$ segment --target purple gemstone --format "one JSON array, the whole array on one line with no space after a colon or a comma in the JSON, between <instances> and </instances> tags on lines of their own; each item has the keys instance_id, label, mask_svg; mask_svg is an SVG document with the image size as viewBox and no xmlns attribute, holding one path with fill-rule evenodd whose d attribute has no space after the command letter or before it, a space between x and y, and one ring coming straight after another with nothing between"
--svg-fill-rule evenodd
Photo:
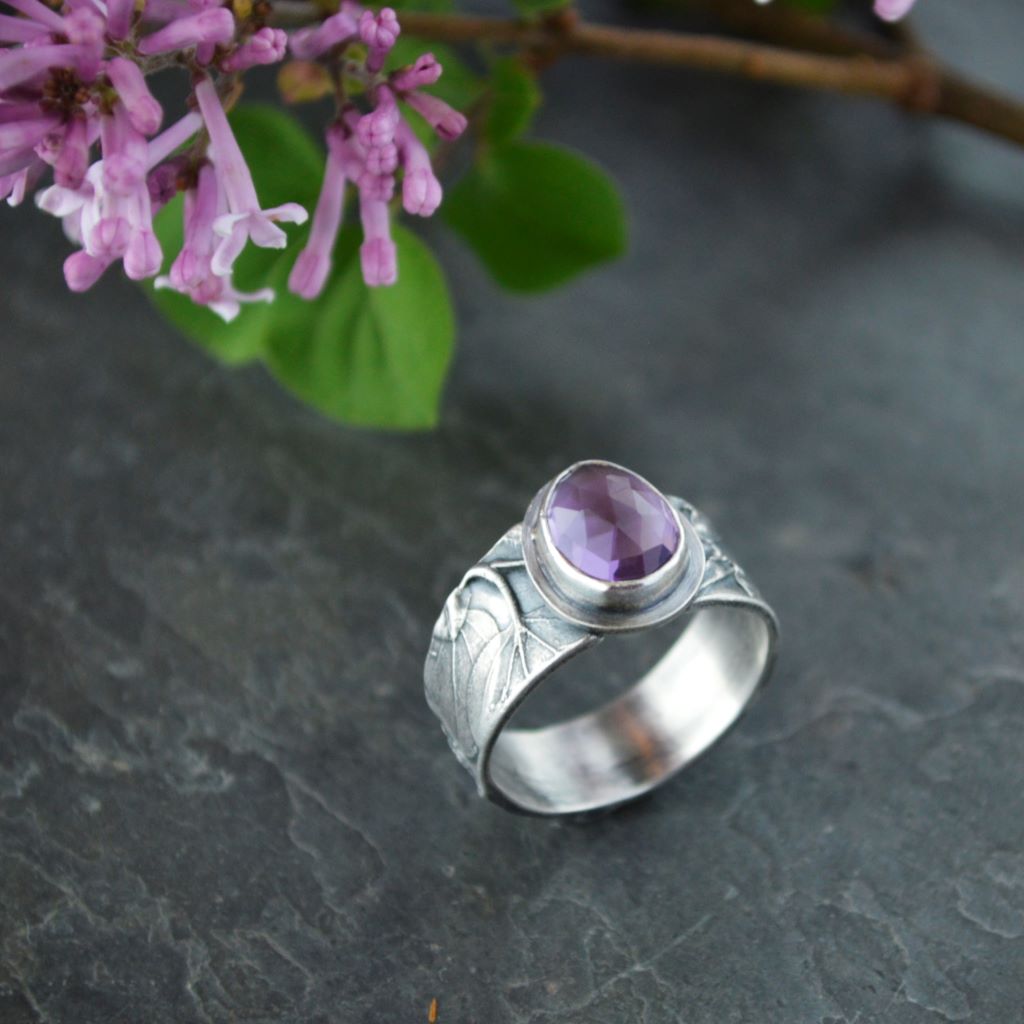
<instances>
[{"instance_id":1,"label":"purple gemstone","mask_svg":"<svg viewBox=\"0 0 1024 1024\"><path fill-rule=\"evenodd\" d=\"M598 463L582 463L552 489L545 512L551 537L557 550L575 567L586 575L606 582L636 580L653 573L672 557L680 543L679 527L673 511L660 493L633 473L620 468Z\"/></svg>"}]
</instances>

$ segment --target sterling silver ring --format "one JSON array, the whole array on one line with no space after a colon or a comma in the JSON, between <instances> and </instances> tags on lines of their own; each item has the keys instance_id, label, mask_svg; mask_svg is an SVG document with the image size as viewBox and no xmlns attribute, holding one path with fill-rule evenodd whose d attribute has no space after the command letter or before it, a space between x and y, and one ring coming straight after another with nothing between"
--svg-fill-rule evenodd
<instances>
[{"instance_id":1,"label":"sterling silver ring","mask_svg":"<svg viewBox=\"0 0 1024 1024\"><path fill-rule=\"evenodd\" d=\"M612 463L594 460L575 464L546 484L530 504L523 523L512 528L466 573L447 601L434 629L424 672L427 703L439 718L454 754L473 777L480 794L511 810L536 815L582 814L624 803L653 789L710 747L732 725L771 670L778 638L776 615L726 551L706 518L687 502L663 494L637 474ZM597 708L544 726L517 727L515 719L528 695L560 665L613 634L655 629L669 623L678 636L665 654L629 690Z\"/></svg>"}]
</instances>

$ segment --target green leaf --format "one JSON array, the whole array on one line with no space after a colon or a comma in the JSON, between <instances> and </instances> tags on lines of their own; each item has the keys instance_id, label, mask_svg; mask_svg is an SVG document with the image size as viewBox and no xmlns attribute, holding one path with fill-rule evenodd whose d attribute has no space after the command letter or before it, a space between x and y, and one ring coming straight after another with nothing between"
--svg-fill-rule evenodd
<instances>
[{"instance_id":1,"label":"green leaf","mask_svg":"<svg viewBox=\"0 0 1024 1024\"><path fill-rule=\"evenodd\" d=\"M231 324L170 290L151 293L160 309L188 336L227 364L263 359L274 376L299 397L333 418L368 426L418 430L436 424L440 394L453 347L454 319L443 274L427 248L404 228L393 227L398 252L399 279L395 286L369 289L362 280L358 251L361 234L354 228L341 232L334 256L334 270L321 297L310 303L287 292L287 278L307 231L300 231L286 251L258 249L250 244L236 263L235 284L244 291L269 286L278 294L273 304L248 304ZM274 108L241 107L232 117L232 125L252 170L260 201L265 207L296 200L313 212L322 179L324 156L296 121ZM182 201L179 195L155 220L168 265L182 245Z\"/></svg>"},{"instance_id":2,"label":"green leaf","mask_svg":"<svg viewBox=\"0 0 1024 1024\"><path fill-rule=\"evenodd\" d=\"M315 143L293 118L270 106L243 105L231 114L231 124L252 172L260 202L265 208L291 201L299 202L312 214L323 175L324 158ZM229 325L211 311L170 290L152 290L153 302L184 334L226 363L240 364L260 357L272 307L262 303L246 304L237 318ZM243 292L264 287L280 256L280 252L248 245L236 264L233 283ZM153 224L165 255L164 273L183 244L182 201L180 194L157 215Z\"/></svg>"},{"instance_id":3,"label":"green leaf","mask_svg":"<svg viewBox=\"0 0 1024 1024\"><path fill-rule=\"evenodd\" d=\"M477 165L451 190L442 208L448 222L468 241L500 284L513 290L539 291L561 284L588 268L620 256L626 245L625 209L615 185L599 167L572 151L555 145L532 142L515 142L484 151Z\"/></svg>"},{"instance_id":4,"label":"green leaf","mask_svg":"<svg viewBox=\"0 0 1024 1024\"><path fill-rule=\"evenodd\" d=\"M322 295L310 304L285 291L290 260L282 259L271 283L278 291L266 337L266 358L272 373L299 397L333 418L360 425L404 429L421 429L436 425L440 395L453 348L454 320L444 276L428 248L411 233L397 225L393 229L398 252L399 280L393 287L369 288L362 280L358 252L360 236L354 228L342 231L335 252L335 269Z\"/></svg>"},{"instance_id":5,"label":"green leaf","mask_svg":"<svg viewBox=\"0 0 1024 1024\"><path fill-rule=\"evenodd\" d=\"M491 143L500 144L518 138L528 129L541 100L541 96L535 76L516 58L509 57L496 61L492 68L490 104L485 125L485 135Z\"/></svg>"},{"instance_id":6,"label":"green leaf","mask_svg":"<svg viewBox=\"0 0 1024 1024\"><path fill-rule=\"evenodd\" d=\"M323 150L295 118L276 107L260 104L246 104L237 108L230 117L231 124L251 170L262 207L269 207L292 201L307 207L311 213L317 199L322 181L325 155Z\"/></svg>"}]
</instances>

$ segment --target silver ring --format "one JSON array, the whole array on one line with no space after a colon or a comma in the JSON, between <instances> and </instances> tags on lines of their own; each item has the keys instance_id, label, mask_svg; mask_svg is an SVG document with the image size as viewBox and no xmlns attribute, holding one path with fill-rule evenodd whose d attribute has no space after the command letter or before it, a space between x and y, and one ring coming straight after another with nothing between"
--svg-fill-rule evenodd
<instances>
[{"instance_id":1,"label":"silver ring","mask_svg":"<svg viewBox=\"0 0 1024 1024\"><path fill-rule=\"evenodd\" d=\"M510 529L464 577L449 597L434 629L424 671L426 696L460 762L473 776L480 794L513 811L539 815L582 814L624 803L653 789L705 751L733 724L771 670L778 638L776 615L721 544L707 519L686 501L664 495L640 476L612 463L595 460L574 464L545 485L530 504L523 523ZM668 651L626 692L594 710L542 727L516 727L514 719L529 694L560 665L612 634L657 628L668 623L683 629Z\"/></svg>"}]
</instances>

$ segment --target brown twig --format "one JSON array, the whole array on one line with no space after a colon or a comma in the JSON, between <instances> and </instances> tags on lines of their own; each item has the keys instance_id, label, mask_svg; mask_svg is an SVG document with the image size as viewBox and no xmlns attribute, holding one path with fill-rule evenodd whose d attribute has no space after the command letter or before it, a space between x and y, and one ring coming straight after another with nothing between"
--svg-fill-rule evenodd
<instances>
[{"instance_id":1,"label":"brown twig","mask_svg":"<svg viewBox=\"0 0 1024 1024\"><path fill-rule=\"evenodd\" d=\"M866 55L886 59L898 56L901 41L892 37L893 25L882 23L883 35L853 28L837 21L781 4L759 4L746 0L675 0L687 10L703 14L712 22L741 37L748 37L783 47L834 55ZM905 20L895 26L906 26Z\"/></svg>"},{"instance_id":2,"label":"brown twig","mask_svg":"<svg viewBox=\"0 0 1024 1024\"><path fill-rule=\"evenodd\" d=\"M798 87L874 97L918 112L955 121L1024 146L1024 105L943 67L937 60L917 51L884 55L885 49L873 45L857 52L849 52L857 35L823 24L810 35L807 25L793 24L788 30L805 32L804 45L791 47L724 36L665 30L648 30L596 24L579 19L570 12L541 21L527 21L478 15L402 12L403 30L421 38L453 43L485 42L561 55L589 55L634 62L693 68ZM320 8L300 0L278 0L274 7L277 24L298 24L315 20Z\"/></svg>"}]
</instances>

